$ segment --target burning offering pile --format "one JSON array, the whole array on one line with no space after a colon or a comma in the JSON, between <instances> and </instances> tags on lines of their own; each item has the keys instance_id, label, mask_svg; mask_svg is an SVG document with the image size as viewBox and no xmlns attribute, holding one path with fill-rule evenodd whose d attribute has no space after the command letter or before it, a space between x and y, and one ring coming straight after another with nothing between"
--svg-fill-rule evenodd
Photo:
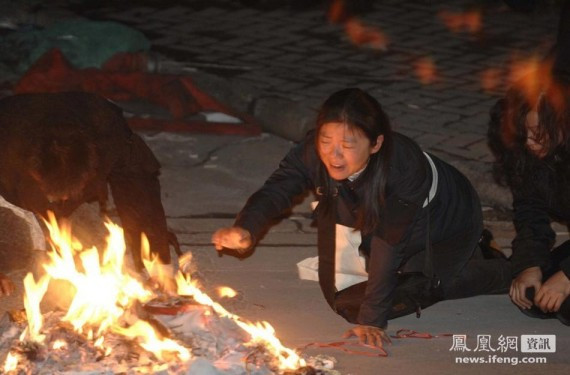
<instances>
[{"instance_id":1,"label":"burning offering pile","mask_svg":"<svg viewBox=\"0 0 570 375\"><path fill-rule=\"evenodd\" d=\"M12 312L0 321L0 361L4 374L201 374L333 374L334 359L321 358L302 358L293 350L283 346L269 322L252 323L228 311L202 291L190 274L179 271L171 283L155 259L151 259L147 241L143 241L143 255L146 270L156 284L141 280L140 275L128 272L124 264L125 249L122 229L109 221L105 224L109 233L106 248L101 255L96 248L83 249L81 244L72 237L69 226L59 224L51 214L46 224L50 232L52 249L48 253L49 259L43 266L46 273L37 280L30 272L24 279L25 294L24 299L25 312ZM69 306L65 311L56 310L42 313L40 304L45 296L49 284L54 281L58 282L58 293L64 291L59 285L68 284L71 296ZM232 290L227 288L225 292L231 294Z\"/></svg>"}]
</instances>

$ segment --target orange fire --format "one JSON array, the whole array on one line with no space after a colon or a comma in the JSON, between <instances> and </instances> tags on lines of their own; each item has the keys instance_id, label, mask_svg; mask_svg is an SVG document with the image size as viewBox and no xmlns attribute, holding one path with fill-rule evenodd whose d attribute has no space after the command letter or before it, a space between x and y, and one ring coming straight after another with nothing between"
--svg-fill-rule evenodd
<instances>
[{"instance_id":1,"label":"orange fire","mask_svg":"<svg viewBox=\"0 0 570 375\"><path fill-rule=\"evenodd\" d=\"M493 67L485 69L481 74L481 85L484 90L489 91L498 90L503 83L510 87L514 88L523 94L531 107L535 106L538 99L542 93L548 92L548 98L555 107L560 109L563 104L563 98L552 76L552 61L541 57L537 55L525 56L520 56L520 54L513 54L509 62L506 67Z\"/></svg>"},{"instance_id":2,"label":"orange fire","mask_svg":"<svg viewBox=\"0 0 570 375\"><path fill-rule=\"evenodd\" d=\"M551 74L552 62L550 61L545 61L537 56L532 56L528 58L513 58L513 62L511 64L508 79L509 83L524 93L529 101L531 106L534 107L536 103L535 102L545 88L550 86L552 78Z\"/></svg>"},{"instance_id":3,"label":"orange fire","mask_svg":"<svg viewBox=\"0 0 570 375\"><path fill-rule=\"evenodd\" d=\"M414 65L415 72L418 78L422 84L430 84L437 80L438 77L436 65L430 57L422 57L415 62Z\"/></svg>"},{"instance_id":4,"label":"orange fire","mask_svg":"<svg viewBox=\"0 0 570 375\"><path fill-rule=\"evenodd\" d=\"M489 68L484 70L481 74L481 85L484 90L488 92L496 90L500 86L501 82L501 77L502 73L501 69L495 68Z\"/></svg>"},{"instance_id":5,"label":"orange fire","mask_svg":"<svg viewBox=\"0 0 570 375\"><path fill-rule=\"evenodd\" d=\"M344 23L345 31L352 43L358 46L365 45L373 49L382 50L386 50L388 43L388 39L385 34L381 32L378 28L367 26L359 20L355 18L351 18Z\"/></svg>"},{"instance_id":6,"label":"orange fire","mask_svg":"<svg viewBox=\"0 0 570 375\"><path fill-rule=\"evenodd\" d=\"M449 30L456 33L460 32L465 31L472 33L476 33L480 31L482 27L482 19L481 12L476 10L460 12L442 11L438 13L439 17Z\"/></svg>"},{"instance_id":7,"label":"orange fire","mask_svg":"<svg viewBox=\"0 0 570 375\"><path fill-rule=\"evenodd\" d=\"M387 50L388 38L379 28L366 25L361 21L349 13L346 8L345 0L334 0L331 4L328 11L328 18L331 23L339 24L343 24L346 33L351 43L357 46L366 46L373 49L380 50Z\"/></svg>"},{"instance_id":8,"label":"orange fire","mask_svg":"<svg viewBox=\"0 0 570 375\"><path fill-rule=\"evenodd\" d=\"M328 18L330 22L335 23L339 23L341 22L348 17L345 5L344 0L334 0L331 4L328 11Z\"/></svg>"},{"instance_id":9,"label":"orange fire","mask_svg":"<svg viewBox=\"0 0 570 375\"><path fill-rule=\"evenodd\" d=\"M507 79L510 85L522 93L525 97L530 107L534 107L538 104L538 100L543 96L557 111L564 111L565 99L564 91L560 84L556 82L552 74L552 69L553 61L549 59L544 59L537 56L522 58L515 56L511 64Z\"/></svg>"},{"instance_id":10,"label":"orange fire","mask_svg":"<svg viewBox=\"0 0 570 375\"><path fill-rule=\"evenodd\" d=\"M57 340L53 343L52 348L52 349L56 350L65 348L67 347L67 343L65 341L61 340Z\"/></svg>"},{"instance_id":11,"label":"orange fire","mask_svg":"<svg viewBox=\"0 0 570 375\"><path fill-rule=\"evenodd\" d=\"M8 373L17 369L18 360L17 356L12 353L8 353L4 366L4 373Z\"/></svg>"},{"instance_id":12,"label":"orange fire","mask_svg":"<svg viewBox=\"0 0 570 375\"><path fill-rule=\"evenodd\" d=\"M178 295L192 296L198 303L211 307L218 315L232 319L237 325L250 334L251 338L250 345L263 344L279 361L281 369L294 369L305 365L305 361L298 356L294 351L282 345L280 341L275 335L275 330L268 322L264 322L253 324L245 321L240 317L229 312L218 303L214 302L211 298L195 286L195 282L189 276L178 272L176 279L178 287Z\"/></svg>"},{"instance_id":13,"label":"orange fire","mask_svg":"<svg viewBox=\"0 0 570 375\"><path fill-rule=\"evenodd\" d=\"M223 286L225 287L220 287L217 289L218 295L222 298L234 298L237 294L237 292L231 288L227 287Z\"/></svg>"},{"instance_id":14,"label":"orange fire","mask_svg":"<svg viewBox=\"0 0 570 375\"><path fill-rule=\"evenodd\" d=\"M193 357L189 349L177 341L161 337L149 323L133 315L131 309L135 303L145 303L156 297L157 292L144 285L138 278L127 273L124 266L125 247L122 229L108 220L105 224L109 233L107 239L107 246L101 257L96 248L83 249L80 243L72 237L69 226L59 226L53 214L49 213L46 224L50 233L52 250L48 253L49 261L42 266L47 273L36 283L31 273L25 277L25 306L29 325L23 332L20 340L40 343L46 338L42 334L42 315L40 309L40 303L45 294L50 280L65 280L73 287L73 298L63 321L69 322L75 330L89 339L108 356L112 348L105 345L105 333L112 332L137 341L141 347L155 355L160 360L169 362L175 360L185 364ZM220 315L230 318L250 335L251 339L246 345L263 344L278 360L280 370L295 369L305 365L305 361L292 350L284 347L274 335L274 329L266 322L253 324L227 311L198 288L197 283L190 279L190 275L180 272L174 277L163 273L156 258L151 259L147 240L143 237L143 258L149 275L161 278L156 280L167 289L169 284L173 285L171 292L192 297L199 303L209 306ZM4 364L4 372L15 370L19 359L16 353L10 353ZM65 347L65 342L53 342L52 349ZM156 369L163 368L165 364L158 364ZM75 258L79 259L79 267L76 266Z\"/></svg>"}]
</instances>

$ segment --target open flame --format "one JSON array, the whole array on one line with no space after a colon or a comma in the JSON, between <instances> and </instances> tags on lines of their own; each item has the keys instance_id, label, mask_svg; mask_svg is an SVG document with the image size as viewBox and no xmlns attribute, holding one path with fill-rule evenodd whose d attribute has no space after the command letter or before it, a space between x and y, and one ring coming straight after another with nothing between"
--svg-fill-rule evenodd
<instances>
[{"instance_id":1,"label":"open flame","mask_svg":"<svg viewBox=\"0 0 570 375\"><path fill-rule=\"evenodd\" d=\"M8 372L16 370L18 362L18 360L17 356L12 353L8 353L4 366L4 372L8 373Z\"/></svg>"},{"instance_id":2,"label":"open flame","mask_svg":"<svg viewBox=\"0 0 570 375\"><path fill-rule=\"evenodd\" d=\"M183 295L192 296L197 302L210 307L221 316L232 319L237 325L250 334L251 338L250 344L254 345L261 344L265 346L279 361L281 369L294 369L305 365L305 361L298 356L294 351L282 345L280 341L275 335L275 330L268 322L264 322L253 324L245 321L240 317L229 312L218 303L213 301L210 297L197 288L194 281L188 276L178 272L176 279L178 287L178 294Z\"/></svg>"},{"instance_id":3,"label":"open flame","mask_svg":"<svg viewBox=\"0 0 570 375\"><path fill-rule=\"evenodd\" d=\"M551 75L553 61L549 59L543 59L538 56L532 56L528 58L518 58L515 56L511 64L508 78L512 85L524 94L531 107L536 106L536 102L544 90L553 84L552 73Z\"/></svg>"},{"instance_id":4,"label":"open flame","mask_svg":"<svg viewBox=\"0 0 570 375\"><path fill-rule=\"evenodd\" d=\"M502 85L515 89L523 95L528 102L530 107L535 107L542 93L549 92L548 98L553 106L559 110L562 110L564 105L564 97L559 86L552 74L553 60L548 58L546 59L536 54L528 56L520 56L520 53L513 53L510 57L510 61L501 67L491 67L486 69L481 72L481 86L485 91L490 92L501 89Z\"/></svg>"},{"instance_id":5,"label":"open flame","mask_svg":"<svg viewBox=\"0 0 570 375\"><path fill-rule=\"evenodd\" d=\"M88 338L107 356L112 348L105 343L105 333L111 332L137 341L140 346L162 361L176 361L184 363L193 358L188 348L174 340L162 337L151 324L133 314L135 305L147 302L158 296L156 291L145 285L134 275L129 274L124 267L125 248L122 228L108 220L105 224L108 231L107 246L101 257L96 248L83 249L80 243L72 237L70 227L58 224L54 215L49 212L46 222L49 231L52 250L48 253L49 259L43 267L47 273L37 283L31 273L25 277L25 303L28 325L20 337L21 341L42 343L46 337L42 334L42 316L40 304L45 294L50 280L65 280L73 287L73 298L65 316L62 320L71 324L76 332ZM179 271L174 278L166 273L159 263L156 256L151 257L148 241L143 236L142 251L145 267L151 277L167 290L171 287L170 293L193 297L196 302L210 307L221 316L230 318L250 335L250 341L244 345L262 345L277 359L279 370L296 369L305 365L305 361L292 350L283 346L275 336L275 331L268 322L253 324L229 312L199 289L198 285L189 275ZM4 372L14 371L18 363L18 354L10 352L4 364ZM63 340L50 344L54 350L67 346ZM230 288L224 287L226 295L236 292Z\"/></svg>"},{"instance_id":6,"label":"open flame","mask_svg":"<svg viewBox=\"0 0 570 375\"><path fill-rule=\"evenodd\" d=\"M219 287L217 290L219 297L224 298L234 298L237 294L237 292L231 288L229 287L223 286L225 287Z\"/></svg>"}]
</instances>

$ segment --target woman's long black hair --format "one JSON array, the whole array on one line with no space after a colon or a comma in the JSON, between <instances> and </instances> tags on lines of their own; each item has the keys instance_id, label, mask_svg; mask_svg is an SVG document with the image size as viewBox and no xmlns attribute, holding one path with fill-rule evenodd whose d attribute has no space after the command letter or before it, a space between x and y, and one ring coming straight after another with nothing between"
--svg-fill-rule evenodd
<instances>
[{"instance_id":1,"label":"woman's long black hair","mask_svg":"<svg viewBox=\"0 0 570 375\"><path fill-rule=\"evenodd\" d=\"M377 152L371 155L367 166L359 178L359 186L363 186L363 200L360 207L355 228L366 234L371 233L377 228L380 220L381 211L385 198L387 176L392 146L392 132L389 120L378 101L362 90L357 88L347 88L333 94L324 102L317 117L315 142L318 142L318 136L323 125L328 123L335 122L346 124L350 130L362 132L370 141L372 146L376 145L378 136L383 135L384 139L381 149ZM320 177L328 199L336 194L334 181L328 174L325 167L321 161L320 166Z\"/></svg>"},{"instance_id":2,"label":"woman's long black hair","mask_svg":"<svg viewBox=\"0 0 570 375\"><path fill-rule=\"evenodd\" d=\"M493 165L493 172L495 180L502 185L507 185L520 191L531 188L538 183L547 181L533 181L534 172L537 168L546 163L557 170L556 176L558 180L570 181L570 143L568 93L559 85L552 85L544 90L532 95L516 86L507 91L506 95L495 104L490 113L490 121L488 131L488 144L495 158ZM538 132L533 136L545 149L545 156L539 157L532 153L527 146L527 133L526 122L527 114L532 110L537 110L539 119Z\"/></svg>"}]
</instances>

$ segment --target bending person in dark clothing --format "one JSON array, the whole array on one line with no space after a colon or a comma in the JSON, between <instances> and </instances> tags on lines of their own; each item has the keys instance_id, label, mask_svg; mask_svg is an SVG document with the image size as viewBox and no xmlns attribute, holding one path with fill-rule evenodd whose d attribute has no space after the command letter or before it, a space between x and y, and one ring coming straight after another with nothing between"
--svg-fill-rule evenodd
<instances>
[{"instance_id":1,"label":"bending person in dark clothing","mask_svg":"<svg viewBox=\"0 0 570 375\"><path fill-rule=\"evenodd\" d=\"M514 220L516 236L512 242L512 262L514 278L510 290L510 295L513 302L529 315L542 318L558 316L565 324L570 324L570 240L553 250L556 235L551 226L551 221L568 223L570 219L570 148L570 102L567 90L554 82L537 96L514 87L509 90L504 99L499 100L492 110L489 131L489 145L496 158L494 166L497 181L509 186L513 195Z\"/></svg>"},{"instance_id":2,"label":"bending person in dark clothing","mask_svg":"<svg viewBox=\"0 0 570 375\"><path fill-rule=\"evenodd\" d=\"M160 187L158 178L160 165L144 141L128 127L120 109L109 101L92 94L75 92L71 93L27 94L12 96L0 100L0 196L10 203L26 210L45 216L47 211L53 211L58 218L68 216L83 203L97 201L104 212L106 204L109 185L136 267L142 269L140 254L140 240L142 232L148 237L152 252L158 254L160 262L167 266L171 262L169 240L175 241L174 235L168 232L164 210L161 202ZM4 295L13 290L3 275L0 281Z\"/></svg>"},{"instance_id":3,"label":"bending person in dark clothing","mask_svg":"<svg viewBox=\"0 0 570 375\"><path fill-rule=\"evenodd\" d=\"M432 155L423 152L413 140L391 130L388 118L377 101L367 93L355 88L340 91L329 97L320 110L315 131L308 134L305 140L289 152L261 189L251 196L237 218L233 227L220 229L214 233L212 240L218 250L229 248L243 253L254 245L268 225L291 207L294 197L308 190L315 191L319 201L316 211L318 227L319 281L325 297L333 310L356 325L346 335L357 335L362 342L380 346L390 340L386 332L387 320L417 311L443 299L461 298L480 294L506 292L511 278L509 262L504 259L484 259L477 245L483 229L481 208L477 194L467 179L454 168ZM338 251L335 247L335 223L354 229L361 240L354 252L363 254L368 274L365 281L340 289L338 282Z\"/></svg>"},{"instance_id":4,"label":"bending person in dark clothing","mask_svg":"<svg viewBox=\"0 0 570 375\"><path fill-rule=\"evenodd\" d=\"M556 318L570 326L570 240L553 249L556 237L551 225L552 220L568 224L570 220L570 11L570 1L566 0L562 5L556 45L543 64L551 70L542 76L531 74L515 84L493 107L488 132L489 145L495 157L494 170L497 182L509 186L513 196L513 219L517 235L512 242L512 262L514 278L510 290L511 299L526 315L542 318Z\"/></svg>"}]
</instances>

